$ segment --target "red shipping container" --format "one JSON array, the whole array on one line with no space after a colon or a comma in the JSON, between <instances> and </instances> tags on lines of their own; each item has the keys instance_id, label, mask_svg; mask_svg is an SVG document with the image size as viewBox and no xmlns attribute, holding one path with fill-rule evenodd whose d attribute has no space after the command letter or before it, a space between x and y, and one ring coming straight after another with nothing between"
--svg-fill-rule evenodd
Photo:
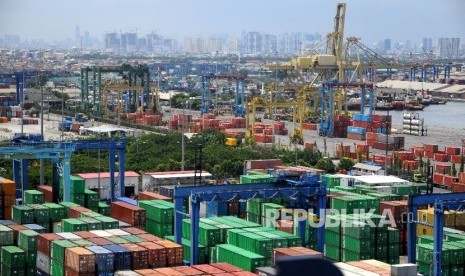
<instances>
[{"instance_id":1,"label":"red shipping container","mask_svg":"<svg viewBox=\"0 0 465 276\"><path fill-rule=\"evenodd\" d=\"M163 239L154 235L147 233L148 234L144 234L136 235L141 238L142 238L147 241L155 242L158 241L162 241Z\"/></svg>"},{"instance_id":2,"label":"red shipping container","mask_svg":"<svg viewBox=\"0 0 465 276\"><path fill-rule=\"evenodd\" d=\"M313 149L315 145L315 142L305 142L304 144L304 148L307 149Z\"/></svg>"},{"instance_id":3,"label":"red shipping container","mask_svg":"<svg viewBox=\"0 0 465 276\"><path fill-rule=\"evenodd\" d=\"M456 164L460 164L461 160L461 155L450 155L450 162L452 162Z\"/></svg>"},{"instance_id":4,"label":"red shipping container","mask_svg":"<svg viewBox=\"0 0 465 276\"><path fill-rule=\"evenodd\" d=\"M50 257L50 244L54 241L64 239L61 237L54 233L49 233L47 234L41 234L37 236L37 251L38 251Z\"/></svg>"},{"instance_id":5,"label":"red shipping container","mask_svg":"<svg viewBox=\"0 0 465 276\"><path fill-rule=\"evenodd\" d=\"M145 209L123 202L112 202L110 209L110 213L111 217L115 218L122 221L130 224L138 228L145 229L145 223L146 213Z\"/></svg>"},{"instance_id":6,"label":"red shipping container","mask_svg":"<svg viewBox=\"0 0 465 276\"><path fill-rule=\"evenodd\" d=\"M440 162L448 162L449 160L449 158L447 154L437 153L435 153L433 159L434 160Z\"/></svg>"},{"instance_id":7,"label":"red shipping container","mask_svg":"<svg viewBox=\"0 0 465 276\"><path fill-rule=\"evenodd\" d=\"M216 267L212 266L208 264L201 264L199 265L193 265L192 267L198 270L205 272L207 274L214 274L222 273L226 272Z\"/></svg>"},{"instance_id":8,"label":"red shipping container","mask_svg":"<svg viewBox=\"0 0 465 276\"><path fill-rule=\"evenodd\" d=\"M149 268L148 267L149 255L149 250L146 248L136 244L120 244L120 246L124 247L131 251L131 268L132 270Z\"/></svg>"},{"instance_id":9,"label":"red shipping container","mask_svg":"<svg viewBox=\"0 0 465 276\"><path fill-rule=\"evenodd\" d=\"M81 238L86 239L94 238L99 237L93 233L92 233L88 231L76 231L78 232L72 232Z\"/></svg>"},{"instance_id":10,"label":"red shipping container","mask_svg":"<svg viewBox=\"0 0 465 276\"><path fill-rule=\"evenodd\" d=\"M242 269L233 265L229 264L230 263L226 263L222 262L224 263L212 263L211 266L213 266L222 270L229 273L233 272L237 272L242 271Z\"/></svg>"},{"instance_id":11,"label":"red shipping container","mask_svg":"<svg viewBox=\"0 0 465 276\"><path fill-rule=\"evenodd\" d=\"M179 266L183 264L183 250L182 246L170 241L166 240L162 240L160 241L155 241L155 243L162 246L166 248L167 262L167 266Z\"/></svg>"},{"instance_id":12,"label":"red shipping container","mask_svg":"<svg viewBox=\"0 0 465 276\"><path fill-rule=\"evenodd\" d=\"M80 272L95 272L95 265L96 259L94 253L84 248L80 247L75 247L71 248L65 248L65 265L73 270Z\"/></svg>"},{"instance_id":13,"label":"red shipping container","mask_svg":"<svg viewBox=\"0 0 465 276\"><path fill-rule=\"evenodd\" d=\"M142 191L144 192L139 192L138 199L139 200L158 200L156 199L172 202L172 198L167 197L162 195L158 193L147 191Z\"/></svg>"},{"instance_id":14,"label":"red shipping container","mask_svg":"<svg viewBox=\"0 0 465 276\"><path fill-rule=\"evenodd\" d=\"M167 262L166 248L153 242L142 242L137 244L138 245L143 247L147 249L148 251L148 263L149 267L153 268L164 267L166 266Z\"/></svg>"},{"instance_id":15,"label":"red shipping container","mask_svg":"<svg viewBox=\"0 0 465 276\"><path fill-rule=\"evenodd\" d=\"M128 228L124 228L124 231L132 235L138 235L147 234L147 232L141 229L134 227L126 227Z\"/></svg>"},{"instance_id":16,"label":"red shipping container","mask_svg":"<svg viewBox=\"0 0 465 276\"><path fill-rule=\"evenodd\" d=\"M434 153L432 152L424 151L424 157L427 158L431 159L434 158Z\"/></svg>"},{"instance_id":17,"label":"red shipping container","mask_svg":"<svg viewBox=\"0 0 465 276\"><path fill-rule=\"evenodd\" d=\"M102 246L113 244L114 243L104 238L98 237L94 237L96 238L89 238L88 241L89 241L95 244L95 245Z\"/></svg>"},{"instance_id":18,"label":"red shipping container","mask_svg":"<svg viewBox=\"0 0 465 276\"><path fill-rule=\"evenodd\" d=\"M74 207L70 207L68 210L68 214L69 218L79 218L81 217L81 213L88 212L92 212L92 210L86 208L81 206L76 206Z\"/></svg>"},{"instance_id":19,"label":"red shipping container","mask_svg":"<svg viewBox=\"0 0 465 276\"><path fill-rule=\"evenodd\" d=\"M235 275L236 276L257 276L257 275L251 272L247 271L241 271L239 272L232 272L231 274Z\"/></svg>"},{"instance_id":20,"label":"red shipping container","mask_svg":"<svg viewBox=\"0 0 465 276\"><path fill-rule=\"evenodd\" d=\"M23 225L17 224L13 224L15 225L8 225L8 229L9 228L13 230L14 240L17 241L18 237L18 232L22 230L28 230L28 228Z\"/></svg>"},{"instance_id":21,"label":"red shipping container","mask_svg":"<svg viewBox=\"0 0 465 276\"><path fill-rule=\"evenodd\" d=\"M413 160L414 161L410 160L406 160L404 161L403 161L402 165L404 169L408 169L412 171L415 170L417 170L419 166L419 161Z\"/></svg>"},{"instance_id":22,"label":"red shipping container","mask_svg":"<svg viewBox=\"0 0 465 276\"><path fill-rule=\"evenodd\" d=\"M453 187L451 186L455 183L458 183L459 182L459 178L455 177L456 176L444 175L443 182L444 180L444 184L450 187Z\"/></svg>"},{"instance_id":23,"label":"red shipping container","mask_svg":"<svg viewBox=\"0 0 465 276\"><path fill-rule=\"evenodd\" d=\"M371 124L370 122L359 121L355 121L354 119L353 124L353 126L356 127L368 128Z\"/></svg>"},{"instance_id":24,"label":"red shipping container","mask_svg":"<svg viewBox=\"0 0 465 276\"><path fill-rule=\"evenodd\" d=\"M95 275L95 272L79 272L74 270L69 267L65 266L64 268L65 272L65 276L91 276Z\"/></svg>"},{"instance_id":25,"label":"red shipping container","mask_svg":"<svg viewBox=\"0 0 465 276\"><path fill-rule=\"evenodd\" d=\"M461 183L465 183L465 172L460 172L458 174L460 184Z\"/></svg>"},{"instance_id":26,"label":"red shipping container","mask_svg":"<svg viewBox=\"0 0 465 276\"><path fill-rule=\"evenodd\" d=\"M446 154L451 155L460 155L461 151L461 148L459 147L445 147L445 150Z\"/></svg>"},{"instance_id":27,"label":"red shipping container","mask_svg":"<svg viewBox=\"0 0 465 276\"><path fill-rule=\"evenodd\" d=\"M465 183L454 183L453 185L452 183L451 191L455 193L458 192L465 192Z\"/></svg>"},{"instance_id":28,"label":"red shipping container","mask_svg":"<svg viewBox=\"0 0 465 276\"><path fill-rule=\"evenodd\" d=\"M438 145L436 144L424 144L423 146L426 152L429 152L434 153L438 152Z\"/></svg>"},{"instance_id":29,"label":"red shipping container","mask_svg":"<svg viewBox=\"0 0 465 276\"><path fill-rule=\"evenodd\" d=\"M450 164L446 164L436 163L434 166L434 172L437 173L445 174L449 174L451 170L451 166Z\"/></svg>"},{"instance_id":30,"label":"red shipping container","mask_svg":"<svg viewBox=\"0 0 465 276\"><path fill-rule=\"evenodd\" d=\"M444 174L440 173L433 173L433 183L435 184L444 185Z\"/></svg>"},{"instance_id":31,"label":"red shipping container","mask_svg":"<svg viewBox=\"0 0 465 276\"><path fill-rule=\"evenodd\" d=\"M171 276L185 276L185 274L181 272L169 267L164 267L166 268L158 268L153 271L155 271L161 273L162 275Z\"/></svg>"},{"instance_id":32,"label":"red shipping container","mask_svg":"<svg viewBox=\"0 0 465 276\"><path fill-rule=\"evenodd\" d=\"M178 267L173 267L171 268L179 272L183 273L183 275L195 276L198 275L206 275L201 271L192 267L186 266L176 266Z\"/></svg>"},{"instance_id":33,"label":"red shipping container","mask_svg":"<svg viewBox=\"0 0 465 276\"><path fill-rule=\"evenodd\" d=\"M44 194L44 198L45 202L53 202L53 190L51 186L43 185L39 185L38 187L37 185L37 190L43 193Z\"/></svg>"}]
</instances>

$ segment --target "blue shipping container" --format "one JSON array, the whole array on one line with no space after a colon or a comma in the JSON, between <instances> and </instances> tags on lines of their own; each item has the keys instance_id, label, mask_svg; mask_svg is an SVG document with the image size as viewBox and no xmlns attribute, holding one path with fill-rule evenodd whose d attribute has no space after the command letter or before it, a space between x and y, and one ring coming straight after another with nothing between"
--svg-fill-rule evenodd
<instances>
[{"instance_id":1,"label":"blue shipping container","mask_svg":"<svg viewBox=\"0 0 465 276\"><path fill-rule=\"evenodd\" d=\"M113 252L114 254L114 270L121 270L130 269L131 265L131 253L128 249L123 247L119 245L113 244L114 245L109 245L103 246L104 248L109 250Z\"/></svg>"},{"instance_id":2,"label":"blue shipping container","mask_svg":"<svg viewBox=\"0 0 465 276\"><path fill-rule=\"evenodd\" d=\"M207 217L216 216L227 216L228 214L228 203L226 202L212 201L214 202L207 202L206 207L206 209Z\"/></svg>"},{"instance_id":3,"label":"blue shipping container","mask_svg":"<svg viewBox=\"0 0 465 276\"><path fill-rule=\"evenodd\" d=\"M358 127L348 126L348 130L347 128L348 133L357 134L364 134L366 133L366 129L361 127Z\"/></svg>"},{"instance_id":4,"label":"blue shipping container","mask_svg":"<svg viewBox=\"0 0 465 276\"><path fill-rule=\"evenodd\" d=\"M100 246L91 246L86 248L93 253L95 253L96 257L96 262L97 272L113 272L114 270L114 260L115 254L111 251L107 249Z\"/></svg>"},{"instance_id":5,"label":"blue shipping container","mask_svg":"<svg viewBox=\"0 0 465 276\"><path fill-rule=\"evenodd\" d=\"M37 224L26 224L22 225L29 229L32 230L33 230L39 233L46 233L46 229L44 227Z\"/></svg>"},{"instance_id":6,"label":"blue shipping container","mask_svg":"<svg viewBox=\"0 0 465 276\"><path fill-rule=\"evenodd\" d=\"M121 201L135 206L138 206L138 204L137 200L135 200L125 197L119 197L118 196L117 201Z\"/></svg>"}]
</instances>

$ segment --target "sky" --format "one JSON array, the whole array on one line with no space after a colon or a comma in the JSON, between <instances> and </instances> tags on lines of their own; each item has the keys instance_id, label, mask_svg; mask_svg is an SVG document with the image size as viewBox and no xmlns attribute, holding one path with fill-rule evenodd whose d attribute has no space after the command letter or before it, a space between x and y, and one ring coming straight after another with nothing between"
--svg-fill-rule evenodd
<instances>
[{"instance_id":1,"label":"sky","mask_svg":"<svg viewBox=\"0 0 465 276\"><path fill-rule=\"evenodd\" d=\"M136 32L141 36L155 31L160 34L183 40L183 36L205 36L226 34L239 37L242 31L255 31L276 34L286 32L301 32L327 34L333 27L337 1L329 0L131 0L0 0L0 37L9 34L19 35L21 39L42 39L49 42L57 40L73 39L76 26L80 27L81 36L87 30L93 38L103 39L103 34L107 32ZM345 35L359 37L366 44L389 38L395 41L404 41L408 40L420 42L423 37L430 37L435 40L439 37L459 37L465 44L465 0L352 0L347 2L345 28Z\"/></svg>"}]
</instances>

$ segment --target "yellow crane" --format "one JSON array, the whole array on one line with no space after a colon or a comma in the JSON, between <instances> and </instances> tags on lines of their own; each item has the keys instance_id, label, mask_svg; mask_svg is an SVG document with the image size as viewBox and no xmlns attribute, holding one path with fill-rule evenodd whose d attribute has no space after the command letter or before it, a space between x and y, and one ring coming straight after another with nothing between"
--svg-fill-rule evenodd
<instances>
[{"instance_id":1,"label":"yellow crane","mask_svg":"<svg viewBox=\"0 0 465 276\"><path fill-rule=\"evenodd\" d=\"M267 109L278 108L292 108L293 126L293 132L290 136L291 142L296 143L303 144L303 138L301 124L303 121L303 117L297 117L303 114L303 112L298 112L298 110L306 110L301 101L289 102L265 102L261 97L256 97L246 104L246 124L247 128L246 135L246 139L249 141L253 141L254 137L255 122L257 121L256 112L257 108L263 108ZM253 112L250 115L250 109ZM298 119L300 123L296 123Z\"/></svg>"}]
</instances>

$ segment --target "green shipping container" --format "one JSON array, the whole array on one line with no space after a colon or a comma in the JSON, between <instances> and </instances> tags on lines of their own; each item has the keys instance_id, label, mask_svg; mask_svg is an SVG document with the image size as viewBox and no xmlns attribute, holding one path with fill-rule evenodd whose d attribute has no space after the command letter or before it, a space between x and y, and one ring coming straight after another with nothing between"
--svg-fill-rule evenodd
<instances>
[{"instance_id":1,"label":"green shipping container","mask_svg":"<svg viewBox=\"0 0 465 276\"><path fill-rule=\"evenodd\" d=\"M71 193L71 195L70 200L75 203L81 206L85 206L85 194L83 193Z\"/></svg>"},{"instance_id":2,"label":"green shipping container","mask_svg":"<svg viewBox=\"0 0 465 276\"><path fill-rule=\"evenodd\" d=\"M25 262L25 251L15 246L3 246L1 249L1 261L2 265L8 266L12 268L21 267L23 267Z\"/></svg>"},{"instance_id":3,"label":"green shipping container","mask_svg":"<svg viewBox=\"0 0 465 276\"><path fill-rule=\"evenodd\" d=\"M14 231L10 228L6 226L2 225L0 225L0 246L10 245L14 245Z\"/></svg>"},{"instance_id":4,"label":"green shipping container","mask_svg":"<svg viewBox=\"0 0 465 276\"><path fill-rule=\"evenodd\" d=\"M102 215L106 216L110 216L110 207L107 203L103 202L99 202L98 205L98 213L100 213Z\"/></svg>"},{"instance_id":5,"label":"green shipping container","mask_svg":"<svg viewBox=\"0 0 465 276\"><path fill-rule=\"evenodd\" d=\"M68 240L56 240L51 242L51 258L61 264L65 263L64 262L65 256L65 249L67 248L76 247L78 246L74 243Z\"/></svg>"},{"instance_id":6,"label":"green shipping container","mask_svg":"<svg viewBox=\"0 0 465 276\"><path fill-rule=\"evenodd\" d=\"M355 261L372 259L374 256L375 255L371 252L362 252L364 253L359 252L355 252L350 250L344 249L342 251L342 256L341 261L346 262Z\"/></svg>"},{"instance_id":7,"label":"green shipping container","mask_svg":"<svg viewBox=\"0 0 465 276\"><path fill-rule=\"evenodd\" d=\"M359 253L362 252L369 252L373 249L371 247L375 245L368 239L359 239L344 235L342 237L342 248Z\"/></svg>"},{"instance_id":8,"label":"green shipping container","mask_svg":"<svg viewBox=\"0 0 465 276\"><path fill-rule=\"evenodd\" d=\"M218 262L226 262L230 264L234 265L250 272L255 271L255 268L265 266L265 258L258 254L245 250L233 245L227 244L217 245L217 258L216 258Z\"/></svg>"},{"instance_id":9,"label":"green shipping container","mask_svg":"<svg viewBox=\"0 0 465 276\"><path fill-rule=\"evenodd\" d=\"M162 223L151 220L146 220L146 231L156 236L161 237L169 236L174 234L174 230L173 225L172 223Z\"/></svg>"},{"instance_id":10,"label":"green shipping container","mask_svg":"<svg viewBox=\"0 0 465 276\"><path fill-rule=\"evenodd\" d=\"M26 190L24 193L24 204L43 204L44 202L44 196L42 192L35 190Z\"/></svg>"},{"instance_id":11,"label":"green shipping container","mask_svg":"<svg viewBox=\"0 0 465 276\"><path fill-rule=\"evenodd\" d=\"M77 246L82 247L86 247L95 245L95 244L87 240L83 239L79 239L71 241L77 245Z\"/></svg>"},{"instance_id":12,"label":"green shipping container","mask_svg":"<svg viewBox=\"0 0 465 276\"><path fill-rule=\"evenodd\" d=\"M40 234L35 231L31 230L22 230L18 231L18 246L22 249L26 251L37 250L37 236Z\"/></svg>"},{"instance_id":13,"label":"green shipping container","mask_svg":"<svg viewBox=\"0 0 465 276\"><path fill-rule=\"evenodd\" d=\"M247 232L236 233L230 230L228 242L233 245L237 246L248 251L256 253L265 257L271 257L272 253L273 246L273 242L271 239L263 237L253 233Z\"/></svg>"},{"instance_id":14,"label":"green shipping container","mask_svg":"<svg viewBox=\"0 0 465 276\"><path fill-rule=\"evenodd\" d=\"M72 232L83 231L87 231L87 223L78 219L70 218L68 219L63 219L62 222L62 228L63 232Z\"/></svg>"},{"instance_id":15,"label":"green shipping container","mask_svg":"<svg viewBox=\"0 0 465 276\"><path fill-rule=\"evenodd\" d=\"M399 230L395 228L388 227L387 232L388 230L388 243L399 243L400 241L400 237Z\"/></svg>"},{"instance_id":16,"label":"green shipping container","mask_svg":"<svg viewBox=\"0 0 465 276\"><path fill-rule=\"evenodd\" d=\"M84 193L85 191L85 180L82 178L75 176L70 176L71 184L71 193Z\"/></svg>"},{"instance_id":17,"label":"green shipping container","mask_svg":"<svg viewBox=\"0 0 465 276\"><path fill-rule=\"evenodd\" d=\"M118 220L114 219L110 217L105 216L101 216L99 217L95 217L95 219L101 222L103 230L112 229L119 229L119 224Z\"/></svg>"},{"instance_id":18,"label":"green shipping container","mask_svg":"<svg viewBox=\"0 0 465 276\"><path fill-rule=\"evenodd\" d=\"M203 245L199 244L198 249L199 258L198 260L198 264L207 264L208 262L208 248ZM183 238L182 239L182 244L181 244L183 248L184 260L190 262L191 260L190 255L191 241L187 239ZM165 236L166 239L174 242L175 241L174 236Z\"/></svg>"},{"instance_id":19,"label":"green shipping container","mask_svg":"<svg viewBox=\"0 0 465 276\"><path fill-rule=\"evenodd\" d=\"M146 218L155 221L165 223L173 223L174 213L174 204L163 200L146 200L142 201L139 201L138 206L146 210Z\"/></svg>"},{"instance_id":20,"label":"green shipping container","mask_svg":"<svg viewBox=\"0 0 465 276\"><path fill-rule=\"evenodd\" d=\"M229 229L233 229L234 228L230 226L210 219L202 218L201 217L200 222L207 224L212 225L220 229L220 244L222 243L226 243L227 236L227 232Z\"/></svg>"},{"instance_id":21,"label":"green shipping container","mask_svg":"<svg viewBox=\"0 0 465 276\"><path fill-rule=\"evenodd\" d=\"M49 223L50 221L50 213L49 209L41 204L32 204L28 206L34 209L34 217L35 223Z\"/></svg>"},{"instance_id":22,"label":"green shipping container","mask_svg":"<svg viewBox=\"0 0 465 276\"><path fill-rule=\"evenodd\" d=\"M68 217L67 212L65 214L65 207L61 205L54 203L46 203L42 205L46 207L49 209L50 213L50 220L53 222L59 222L63 219Z\"/></svg>"},{"instance_id":23,"label":"green shipping container","mask_svg":"<svg viewBox=\"0 0 465 276\"><path fill-rule=\"evenodd\" d=\"M289 247L287 238L285 238L279 235L274 234L276 233L266 232L255 232L255 234L271 239L273 242L273 248L285 248Z\"/></svg>"},{"instance_id":24,"label":"green shipping container","mask_svg":"<svg viewBox=\"0 0 465 276\"><path fill-rule=\"evenodd\" d=\"M138 243L146 241L146 240L135 235L124 235L120 237L124 239L128 242L131 243Z\"/></svg>"},{"instance_id":25,"label":"green shipping container","mask_svg":"<svg viewBox=\"0 0 465 276\"><path fill-rule=\"evenodd\" d=\"M334 261L338 261L337 262L341 261L341 251L340 247L336 246L331 246L333 245L326 244L325 247L325 257L326 257Z\"/></svg>"},{"instance_id":26,"label":"green shipping container","mask_svg":"<svg viewBox=\"0 0 465 276\"><path fill-rule=\"evenodd\" d=\"M325 244L334 246L339 247L341 246L341 238L340 233L335 232L331 231L325 231Z\"/></svg>"},{"instance_id":27,"label":"green shipping container","mask_svg":"<svg viewBox=\"0 0 465 276\"><path fill-rule=\"evenodd\" d=\"M288 245L290 247L297 247L302 245L302 239L298 236L290 234L289 233L278 230L276 230L268 232L271 233L278 235L287 239Z\"/></svg>"},{"instance_id":28,"label":"green shipping container","mask_svg":"<svg viewBox=\"0 0 465 276\"><path fill-rule=\"evenodd\" d=\"M24 267L11 267L7 265L3 264L2 263L1 270L1 275L4 276L21 276L26 275L26 272Z\"/></svg>"},{"instance_id":29,"label":"green shipping container","mask_svg":"<svg viewBox=\"0 0 465 276\"><path fill-rule=\"evenodd\" d=\"M417 245L418 255L418 261L420 262L429 263L427 262L432 262L433 258L434 247L433 244L419 244ZM447 248L443 247L442 256L442 264L444 265L448 265L451 263L450 256L450 252Z\"/></svg>"},{"instance_id":30,"label":"green shipping container","mask_svg":"<svg viewBox=\"0 0 465 276\"><path fill-rule=\"evenodd\" d=\"M63 264L53 259L51 261L51 276L64 276L65 269Z\"/></svg>"},{"instance_id":31,"label":"green shipping container","mask_svg":"<svg viewBox=\"0 0 465 276\"><path fill-rule=\"evenodd\" d=\"M73 202L60 202L60 205L64 207L64 210L66 217L63 218L68 218L69 208L71 207L75 207L82 206L78 204Z\"/></svg>"},{"instance_id":32,"label":"green shipping container","mask_svg":"<svg viewBox=\"0 0 465 276\"><path fill-rule=\"evenodd\" d=\"M18 223L19 224L30 224L34 223L34 209L24 205L16 205L11 209L13 209L12 216L12 220Z\"/></svg>"},{"instance_id":33,"label":"green shipping container","mask_svg":"<svg viewBox=\"0 0 465 276\"><path fill-rule=\"evenodd\" d=\"M87 225L87 231L96 230L101 230L102 228L102 222L98 220L88 217L82 217L78 220L85 222Z\"/></svg>"},{"instance_id":34,"label":"green shipping container","mask_svg":"<svg viewBox=\"0 0 465 276\"><path fill-rule=\"evenodd\" d=\"M342 234L348 236L349 236L360 239L371 239L371 231L375 228L371 228L370 225L357 221L344 221L342 225Z\"/></svg>"},{"instance_id":35,"label":"green shipping container","mask_svg":"<svg viewBox=\"0 0 465 276\"><path fill-rule=\"evenodd\" d=\"M36 262L37 252L36 250L28 250L30 251L25 251L25 254L26 266L31 267L31 266L35 267L36 266Z\"/></svg>"},{"instance_id":36,"label":"green shipping container","mask_svg":"<svg viewBox=\"0 0 465 276\"><path fill-rule=\"evenodd\" d=\"M220 234L220 229L213 225L200 222L199 223L199 243L206 246L213 246L220 243L221 237L220 239L221 232ZM191 239L191 233L190 229L191 221L190 219L184 219L183 222L183 237L187 239Z\"/></svg>"},{"instance_id":37,"label":"green shipping container","mask_svg":"<svg viewBox=\"0 0 465 276\"><path fill-rule=\"evenodd\" d=\"M84 196L85 194L85 207L86 207L94 211L98 211L98 204L100 199L98 193L89 189L85 189Z\"/></svg>"}]
</instances>

